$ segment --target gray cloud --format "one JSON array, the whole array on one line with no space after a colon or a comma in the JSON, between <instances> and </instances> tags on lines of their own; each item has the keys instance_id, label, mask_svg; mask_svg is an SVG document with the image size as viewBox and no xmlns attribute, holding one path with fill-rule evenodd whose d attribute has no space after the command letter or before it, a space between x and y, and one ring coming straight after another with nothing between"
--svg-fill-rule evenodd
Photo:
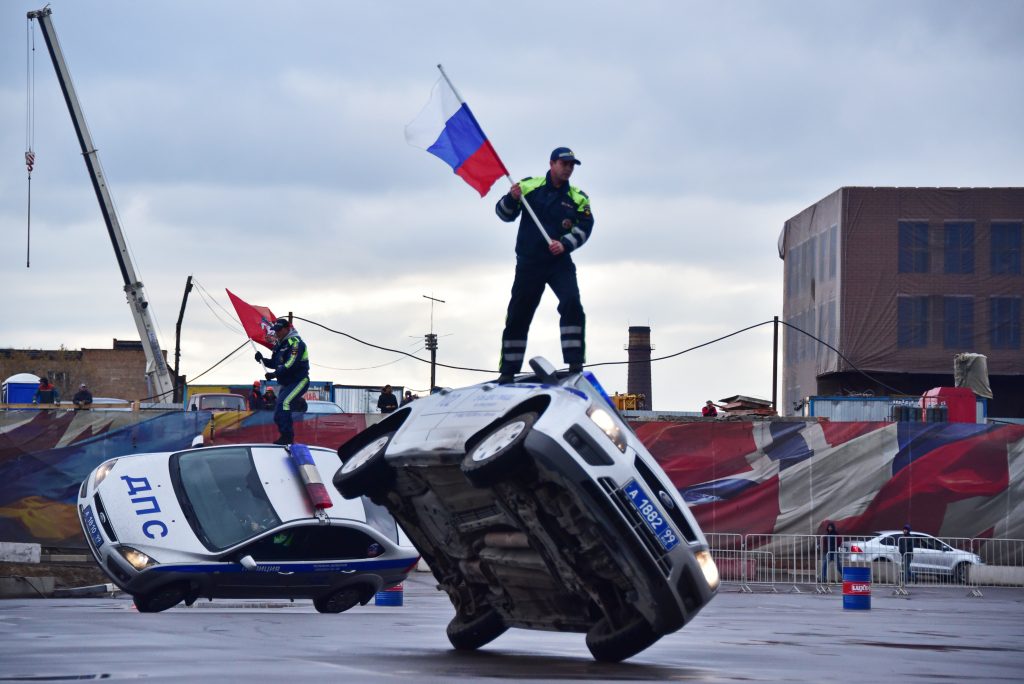
<instances>
[{"instance_id":1,"label":"gray cloud","mask_svg":"<svg viewBox=\"0 0 1024 684\"><path fill-rule=\"evenodd\" d=\"M254 303L312 318L382 346L412 350L431 323L425 293L448 300L434 309L443 362L475 368L493 367L512 275L514 230L492 214L504 180L482 201L438 159L406 145L401 131L426 102L439 62L444 63L515 177L543 173L550 148L567 143L585 160L574 180L592 196L597 222L593 240L576 256L589 321L588 360L621 362L628 324L650 324L658 354L679 351L781 313L782 266L774 244L783 221L843 185L1021 185L1024 47L1016 36L1024 15L1020 2L746 2L521 3L514 8L453 2L395 3L146 2L54 2L54 20L168 352L185 279L191 273L226 307L225 286ZM0 170L0 287L6 296L0 347L107 347L111 338L136 338L111 249L42 40L37 38L32 268L25 269L24 12L40 5L21 0L6 5L0 79ZM654 389L658 407L695 410L707 397L770 394L770 326L655 365ZM339 382L427 385L424 366L306 326L317 376ZM193 293L186 316L181 358L189 376L203 371L242 341ZM545 296L527 350L559 360L553 297ZM239 356L203 380L249 382L256 365ZM599 368L608 389L625 391L624 366ZM480 380L479 373L445 370L440 381L452 385Z\"/></svg>"}]
</instances>

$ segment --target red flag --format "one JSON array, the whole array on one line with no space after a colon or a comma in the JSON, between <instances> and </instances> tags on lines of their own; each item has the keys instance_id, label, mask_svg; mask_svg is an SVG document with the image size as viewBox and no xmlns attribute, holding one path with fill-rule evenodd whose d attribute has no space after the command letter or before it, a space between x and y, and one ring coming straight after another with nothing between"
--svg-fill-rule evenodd
<instances>
[{"instance_id":1,"label":"red flag","mask_svg":"<svg viewBox=\"0 0 1024 684\"><path fill-rule=\"evenodd\" d=\"M226 290L247 335L252 340L270 349L274 346L267 338L272 331L272 326L276 318L272 311L268 307L252 305L244 301L232 293Z\"/></svg>"}]
</instances>

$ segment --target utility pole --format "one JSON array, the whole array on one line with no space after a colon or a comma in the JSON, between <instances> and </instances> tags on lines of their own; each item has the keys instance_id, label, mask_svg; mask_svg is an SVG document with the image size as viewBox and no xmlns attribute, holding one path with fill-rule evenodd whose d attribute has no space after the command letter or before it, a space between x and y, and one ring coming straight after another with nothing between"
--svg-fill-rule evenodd
<instances>
[{"instance_id":1,"label":"utility pole","mask_svg":"<svg viewBox=\"0 0 1024 684\"><path fill-rule=\"evenodd\" d=\"M192 275L188 275L183 296L180 310L176 325L175 340L174 369L174 392L173 401L176 403L182 400L181 378L179 374L180 350L180 343L181 329L188 296L193 287L192 282Z\"/></svg>"},{"instance_id":2,"label":"utility pole","mask_svg":"<svg viewBox=\"0 0 1024 684\"><path fill-rule=\"evenodd\" d=\"M430 382L429 391L432 392L436 385L436 365L437 343L437 336L433 331L433 314L434 302L445 303L445 300L438 299L431 296L421 295L425 298L431 301L430 326L430 332L424 336L426 349L430 351L431 356L430 373Z\"/></svg>"}]
</instances>

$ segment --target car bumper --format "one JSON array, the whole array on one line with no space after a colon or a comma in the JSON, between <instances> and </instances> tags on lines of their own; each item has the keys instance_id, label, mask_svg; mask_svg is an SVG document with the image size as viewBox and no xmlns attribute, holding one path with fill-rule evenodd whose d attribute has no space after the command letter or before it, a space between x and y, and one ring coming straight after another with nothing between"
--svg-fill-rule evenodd
<instances>
[{"instance_id":1,"label":"car bumper","mask_svg":"<svg viewBox=\"0 0 1024 684\"><path fill-rule=\"evenodd\" d=\"M541 468L552 474L581 501L581 507L601 530L607 540L606 549L623 572L635 582L635 589L638 594L637 606L658 633L665 634L679 629L702 609L717 592L707 582L695 554L701 547L686 538L693 532L676 529L681 541L667 552L654 533L625 499L622 488L628 483L613 475L622 473L622 468L608 468L608 476L595 477L579 463L567 444L535 429L527 436L525 447ZM649 491L653 485L640 475L636 480ZM667 516L677 528L680 523ZM647 491L653 498L657 492Z\"/></svg>"}]
</instances>

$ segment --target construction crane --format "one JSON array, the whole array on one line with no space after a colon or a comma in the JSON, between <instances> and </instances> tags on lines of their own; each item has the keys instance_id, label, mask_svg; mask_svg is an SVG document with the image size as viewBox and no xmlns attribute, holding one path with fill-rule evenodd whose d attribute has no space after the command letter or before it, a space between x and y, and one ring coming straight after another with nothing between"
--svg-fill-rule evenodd
<instances>
[{"instance_id":1,"label":"construction crane","mask_svg":"<svg viewBox=\"0 0 1024 684\"><path fill-rule=\"evenodd\" d=\"M142 283L137 278L111 196L76 93L51 19L52 10L48 7L26 13L29 20L37 20L53 63L79 141L86 166L93 185L124 282L124 291L140 336L146 359L146 375L151 401L170 402L174 391L174 383L158 341Z\"/></svg>"}]
</instances>

